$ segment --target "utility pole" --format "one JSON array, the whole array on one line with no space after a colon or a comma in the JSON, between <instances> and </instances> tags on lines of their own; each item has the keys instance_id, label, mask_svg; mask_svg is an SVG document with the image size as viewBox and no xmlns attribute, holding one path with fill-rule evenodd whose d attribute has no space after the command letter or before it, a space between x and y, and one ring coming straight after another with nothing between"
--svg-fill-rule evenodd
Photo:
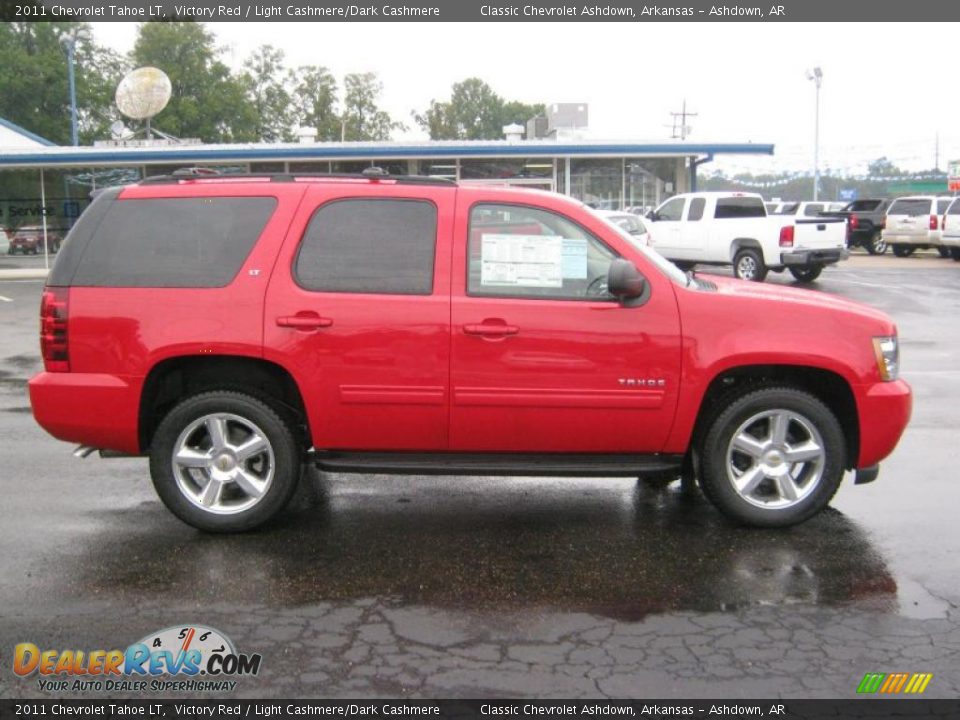
<instances>
[{"instance_id":1,"label":"utility pole","mask_svg":"<svg viewBox=\"0 0 960 720\"><path fill-rule=\"evenodd\" d=\"M673 117L672 133L671 138L685 140L688 134L691 132L692 128L687 125L687 117L696 117L699 113L687 112L686 105L686 101L684 98L681 112L670 112ZM679 132L679 137L677 122L678 117L680 119Z\"/></svg>"},{"instance_id":2,"label":"utility pole","mask_svg":"<svg viewBox=\"0 0 960 720\"><path fill-rule=\"evenodd\" d=\"M73 147L78 145L78 128L76 94L74 63L75 63L75 52L77 40L77 33L65 33L58 38L67 55L68 82L71 114L71 139Z\"/></svg>"},{"instance_id":3,"label":"utility pole","mask_svg":"<svg viewBox=\"0 0 960 720\"><path fill-rule=\"evenodd\" d=\"M939 171L939 131L937 131L935 137L935 160L934 169Z\"/></svg>"},{"instance_id":4,"label":"utility pole","mask_svg":"<svg viewBox=\"0 0 960 720\"><path fill-rule=\"evenodd\" d=\"M818 66L811 71L807 71L806 75L807 79L815 82L816 93L815 116L814 151L814 175L813 198L814 202L818 200L820 172L819 171L819 122L820 92L823 74L822 69Z\"/></svg>"}]
</instances>

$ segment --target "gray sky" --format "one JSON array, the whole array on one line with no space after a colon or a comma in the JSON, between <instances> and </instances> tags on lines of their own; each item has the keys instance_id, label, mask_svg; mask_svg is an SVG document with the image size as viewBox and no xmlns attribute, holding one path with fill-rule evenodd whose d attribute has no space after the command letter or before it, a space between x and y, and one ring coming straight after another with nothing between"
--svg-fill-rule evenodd
<instances>
[{"instance_id":1,"label":"gray sky","mask_svg":"<svg viewBox=\"0 0 960 720\"><path fill-rule=\"evenodd\" d=\"M247 54L260 44L272 44L285 50L289 65L318 64L329 67L341 83L344 73L375 71L384 83L383 107L411 128L396 139L424 139L410 117L411 110L423 110L432 98L447 99L452 83L477 75L506 98L532 102L584 102L589 103L591 139L657 140L670 137L671 111L679 111L685 97L694 116L689 140L776 143L774 158L733 157L716 165L728 171L807 170L813 164L814 85L803 76L807 67L822 66L820 170L863 172L868 161L884 155L908 170L933 167L936 133L940 134L940 167L960 156L960 97L953 88L956 24L561 23L210 23L230 65L238 68ZM136 31L134 23L102 23L93 25L97 40L125 53L132 47Z\"/></svg>"}]
</instances>

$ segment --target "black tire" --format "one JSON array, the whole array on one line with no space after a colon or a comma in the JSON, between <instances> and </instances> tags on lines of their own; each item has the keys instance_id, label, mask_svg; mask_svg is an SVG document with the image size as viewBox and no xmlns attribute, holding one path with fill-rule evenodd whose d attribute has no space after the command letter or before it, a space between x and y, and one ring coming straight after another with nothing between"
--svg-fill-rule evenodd
<instances>
[{"instance_id":1,"label":"black tire","mask_svg":"<svg viewBox=\"0 0 960 720\"><path fill-rule=\"evenodd\" d=\"M846 453L845 437L836 416L816 397L794 388L777 386L746 390L727 404L710 422L699 449L700 464L699 479L702 490L723 514L738 523L760 527L780 527L792 525L808 519L826 507L836 492L843 477ZM732 478L734 470L728 471L728 449L730 463L740 463L745 456L731 449L734 436L754 418L767 412L799 417L819 434L823 452L816 468L812 462L804 464L799 476L801 484L792 486L800 494L793 502L780 496L780 501L793 503L780 507L775 506L778 482L766 476L758 484L751 502L735 488ZM786 425L790 432L802 436L805 426L792 419ZM744 474L768 461L758 459L750 469L741 470ZM766 491L771 495L769 507L764 499ZM792 436L787 434L784 443L788 442ZM819 480L814 476L819 468ZM773 433L772 423L769 432Z\"/></svg>"},{"instance_id":2,"label":"black tire","mask_svg":"<svg viewBox=\"0 0 960 720\"><path fill-rule=\"evenodd\" d=\"M875 231L866 244L866 248L869 254L874 255L882 255L886 253L887 249L887 242L883 239L881 231Z\"/></svg>"},{"instance_id":3,"label":"black tire","mask_svg":"<svg viewBox=\"0 0 960 720\"><path fill-rule=\"evenodd\" d=\"M679 261L673 261L674 265L679 269L684 272L694 269L696 262L677 260Z\"/></svg>"},{"instance_id":4,"label":"black tire","mask_svg":"<svg viewBox=\"0 0 960 720\"><path fill-rule=\"evenodd\" d=\"M910 246L900 245L893 245L892 248L895 256L901 258L909 257L911 255L915 252L915 248Z\"/></svg>"},{"instance_id":5,"label":"black tire","mask_svg":"<svg viewBox=\"0 0 960 720\"><path fill-rule=\"evenodd\" d=\"M951 256L954 261L960 261L960 247L951 247Z\"/></svg>"},{"instance_id":6,"label":"black tire","mask_svg":"<svg viewBox=\"0 0 960 720\"><path fill-rule=\"evenodd\" d=\"M762 282L766 278L768 271L760 251L752 248L743 248L738 251L734 258L734 276L740 279L758 282Z\"/></svg>"},{"instance_id":7,"label":"black tire","mask_svg":"<svg viewBox=\"0 0 960 720\"><path fill-rule=\"evenodd\" d=\"M809 283L815 281L820 275L824 269L822 265L813 265L811 266L802 268L798 267L789 267L789 271L798 282Z\"/></svg>"},{"instance_id":8,"label":"black tire","mask_svg":"<svg viewBox=\"0 0 960 720\"><path fill-rule=\"evenodd\" d=\"M951 255L950 248L939 246L937 250L941 258L949 258Z\"/></svg>"},{"instance_id":9,"label":"black tire","mask_svg":"<svg viewBox=\"0 0 960 720\"><path fill-rule=\"evenodd\" d=\"M272 519L287 505L295 490L301 473L303 452L296 430L269 405L261 400L242 393L230 391L212 391L193 396L182 401L165 416L156 430L150 449L150 469L155 489L166 507L187 524L207 532L240 532L250 530ZM201 490L204 478L209 482L214 469L207 467L194 471L174 467L173 457L175 449L189 442L203 443L207 425L200 426L191 434L181 438L193 424L217 415L229 416L223 426L230 450L238 449L236 444L229 444L233 436L239 434L240 446L244 440L243 430L252 427L266 440L268 449L243 461L239 453L234 457L231 469L235 471L240 468L255 473L272 467L272 476L266 480L264 492L256 498L243 491L241 484L230 480L220 481L219 486L223 489L216 493L217 503L225 493L254 504L242 510L242 501L231 506L226 499L221 513L199 507L199 498L189 499L183 487Z\"/></svg>"}]
</instances>

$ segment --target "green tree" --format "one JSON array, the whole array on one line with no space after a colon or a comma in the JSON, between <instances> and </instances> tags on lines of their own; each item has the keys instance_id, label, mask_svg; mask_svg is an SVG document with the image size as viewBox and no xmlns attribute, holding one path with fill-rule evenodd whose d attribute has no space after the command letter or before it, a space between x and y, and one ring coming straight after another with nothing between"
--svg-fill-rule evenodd
<instances>
[{"instance_id":1,"label":"green tree","mask_svg":"<svg viewBox=\"0 0 960 720\"><path fill-rule=\"evenodd\" d=\"M75 70L79 138L82 145L109 136L109 126L118 116L113 104L113 93L126 67L124 60L117 54L95 44L87 24L63 22L35 23L14 22L0 24L0 116L58 144L70 144L71 137L67 58L59 39L66 33L76 33Z\"/></svg>"},{"instance_id":2,"label":"green tree","mask_svg":"<svg viewBox=\"0 0 960 720\"><path fill-rule=\"evenodd\" d=\"M257 112L246 92L244 80L233 76L228 68L219 58L222 51L216 47L214 36L201 24L194 22L153 22L140 24L131 59L138 66L155 66L167 73L172 83L172 96L167 108L158 114L154 122L159 129L179 137L196 137L205 142L225 142L252 141L257 139Z\"/></svg>"},{"instance_id":3,"label":"green tree","mask_svg":"<svg viewBox=\"0 0 960 720\"><path fill-rule=\"evenodd\" d=\"M256 138L262 142L292 141L294 137L292 127L295 121L295 110L288 85L291 81L291 77L284 65L284 52L269 45L263 45L252 53L244 63L245 70L241 77L254 113Z\"/></svg>"},{"instance_id":4,"label":"green tree","mask_svg":"<svg viewBox=\"0 0 960 720\"><path fill-rule=\"evenodd\" d=\"M393 121L389 114L378 106L382 85L375 73L346 74L344 81L345 93L342 120L344 124L344 139L352 141L373 140L388 140L394 130L402 130L406 127L401 123Z\"/></svg>"},{"instance_id":5,"label":"green tree","mask_svg":"<svg viewBox=\"0 0 960 720\"><path fill-rule=\"evenodd\" d=\"M477 78L469 78L452 86L450 99L446 101L432 100L428 109L421 114L414 114L415 121L435 140L446 139L477 140L502 138L504 125L518 123L524 126L528 120L544 111L544 104L528 104L517 101L505 101L485 82Z\"/></svg>"},{"instance_id":6,"label":"green tree","mask_svg":"<svg viewBox=\"0 0 960 720\"><path fill-rule=\"evenodd\" d=\"M301 66L296 73L296 86L294 92L294 99L297 118L299 125L316 129L318 139L324 141L339 140L341 135L341 121L336 109L337 97L337 82L327 68L320 66Z\"/></svg>"}]
</instances>

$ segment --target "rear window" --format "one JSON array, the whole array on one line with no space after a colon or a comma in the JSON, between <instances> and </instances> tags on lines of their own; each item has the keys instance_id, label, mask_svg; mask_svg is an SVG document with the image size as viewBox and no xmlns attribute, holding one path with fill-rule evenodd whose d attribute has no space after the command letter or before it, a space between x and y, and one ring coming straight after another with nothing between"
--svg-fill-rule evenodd
<instances>
[{"instance_id":1,"label":"rear window","mask_svg":"<svg viewBox=\"0 0 960 720\"><path fill-rule=\"evenodd\" d=\"M917 216L927 215L931 214L931 201L927 199L897 199L890 207L887 214L892 215Z\"/></svg>"},{"instance_id":2,"label":"rear window","mask_svg":"<svg viewBox=\"0 0 960 720\"><path fill-rule=\"evenodd\" d=\"M118 200L112 203L79 261L73 284L83 286L139 287L222 287L230 283L246 259L277 205L275 198L259 197L228 198L222 197Z\"/></svg>"},{"instance_id":3,"label":"rear window","mask_svg":"<svg viewBox=\"0 0 960 720\"><path fill-rule=\"evenodd\" d=\"M433 289L434 261L437 231L437 208L431 202L418 200L369 199L347 199L330 202L318 208L311 219L303 239L295 264L295 275L299 284L306 289L321 292L420 295L430 295Z\"/></svg>"},{"instance_id":4,"label":"rear window","mask_svg":"<svg viewBox=\"0 0 960 720\"><path fill-rule=\"evenodd\" d=\"M718 199L714 217L718 219L735 218L766 217L766 211L763 202L760 198L748 197L733 197Z\"/></svg>"},{"instance_id":5,"label":"rear window","mask_svg":"<svg viewBox=\"0 0 960 720\"><path fill-rule=\"evenodd\" d=\"M806 217L816 217L820 215L820 213L824 211L824 207L823 204L816 203L812 203L805 206L803 214Z\"/></svg>"},{"instance_id":6,"label":"rear window","mask_svg":"<svg viewBox=\"0 0 960 720\"><path fill-rule=\"evenodd\" d=\"M883 202L882 200L861 200L852 202L846 206L845 210L853 212L871 212L877 210Z\"/></svg>"}]
</instances>

